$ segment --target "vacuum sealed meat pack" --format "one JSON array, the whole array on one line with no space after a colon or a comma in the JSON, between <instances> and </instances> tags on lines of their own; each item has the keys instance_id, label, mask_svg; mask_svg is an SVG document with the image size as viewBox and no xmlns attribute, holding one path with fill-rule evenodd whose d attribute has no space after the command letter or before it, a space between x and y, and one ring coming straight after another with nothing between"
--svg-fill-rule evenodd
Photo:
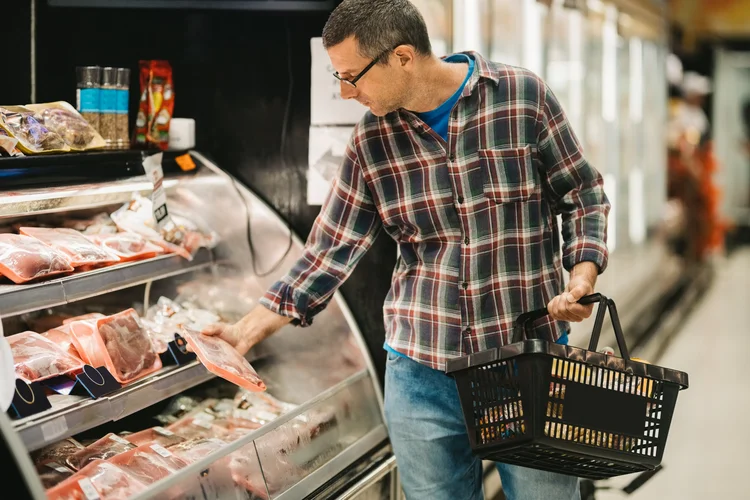
<instances>
[{"instance_id":1,"label":"vacuum sealed meat pack","mask_svg":"<svg viewBox=\"0 0 750 500\"><path fill-rule=\"evenodd\" d=\"M143 483L148 485L153 483L168 476L174 472L187 466L189 463L176 456L164 447L158 444L147 444L118 455L111 459L110 462L118 466Z\"/></svg>"},{"instance_id":2,"label":"vacuum sealed meat pack","mask_svg":"<svg viewBox=\"0 0 750 500\"><path fill-rule=\"evenodd\" d=\"M0 274L17 284L70 272L74 270L65 255L36 239L22 235L3 233L0 237Z\"/></svg>"},{"instance_id":3,"label":"vacuum sealed meat pack","mask_svg":"<svg viewBox=\"0 0 750 500\"><path fill-rule=\"evenodd\" d=\"M92 241L118 257L120 261L125 262L148 259L165 253L164 249L148 241L140 235L133 233L121 232L113 234L93 235L88 237Z\"/></svg>"},{"instance_id":4,"label":"vacuum sealed meat pack","mask_svg":"<svg viewBox=\"0 0 750 500\"><path fill-rule=\"evenodd\" d=\"M118 263L119 258L95 244L73 229L61 228L57 229L33 227L21 227L20 232L24 235L35 238L66 255L72 266L76 267Z\"/></svg>"},{"instance_id":5,"label":"vacuum sealed meat pack","mask_svg":"<svg viewBox=\"0 0 750 500\"><path fill-rule=\"evenodd\" d=\"M160 297L156 304L149 308L143 321L148 329L157 351L161 353L167 350L167 343L174 340L175 333L181 333L184 326L196 330L201 330L211 324L218 323L220 318L209 311L203 310L187 304L183 306L165 297Z\"/></svg>"},{"instance_id":6,"label":"vacuum sealed meat pack","mask_svg":"<svg viewBox=\"0 0 750 500\"><path fill-rule=\"evenodd\" d=\"M67 102L61 101L52 103L32 104L25 106L34 112L34 117L49 130L58 134L69 148L74 151L82 151L102 148L106 146L106 142L96 130Z\"/></svg>"},{"instance_id":7,"label":"vacuum sealed meat pack","mask_svg":"<svg viewBox=\"0 0 750 500\"><path fill-rule=\"evenodd\" d=\"M34 115L33 111L23 106L0 107L0 127L7 132L9 136L17 139L17 146L24 154L34 154L67 152L71 150L59 135L45 127Z\"/></svg>"},{"instance_id":8,"label":"vacuum sealed meat pack","mask_svg":"<svg viewBox=\"0 0 750 500\"><path fill-rule=\"evenodd\" d=\"M64 351L54 343L36 332L23 332L6 338L10 345L14 360L16 375L29 383L75 372L83 369L83 362Z\"/></svg>"},{"instance_id":9,"label":"vacuum sealed meat pack","mask_svg":"<svg viewBox=\"0 0 750 500\"><path fill-rule=\"evenodd\" d=\"M168 447L185 441L186 440L171 431L162 427L158 427L158 426L125 436L125 439L131 443L137 446L157 444L164 447Z\"/></svg>"},{"instance_id":10,"label":"vacuum sealed meat pack","mask_svg":"<svg viewBox=\"0 0 750 500\"><path fill-rule=\"evenodd\" d=\"M212 336L207 336L193 330L185 328L183 334L189 345L209 371L241 387L251 391L266 391L266 386L248 361L232 346L220 338Z\"/></svg>"},{"instance_id":11,"label":"vacuum sealed meat pack","mask_svg":"<svg viewBox=\"0 0 750 500\"><path fill-rule=\"evenodd\" d=\"M47 492L48 500L87 500L98 497L103 500L125 500L132 497L146 489L146 485L118 466L102 460L95 460L76 474Z\"/></svg>"},{"instance_id":12,"label":"vacuum sealed meat pack","mask_svg":"<svg viewBox=\"0 0 750 500\"><path fill-rule=\"evenodd\" d=\"M195 462L224 447L227 443L221 439L215 438L199 438L189 440L171 447L168 449L177 457L189 463Z\"/></svg>"},{"instance_id":13,"label":"vacuum sealed meat pack","mask_svg":"<svg viewBox=\"0 0 750 500\"><path fill-rule=\"evenodd\" d=\"M135 446L122 438L112 433L111 432L90 445L67 458L66 464L75 470L80 471L90 463L96 460L106 460L119 454L135 448Z\"/></svg>"},{"instance_id":14,"label":"vacuum sealed meat pack","mask_svg":"<svg viewBox=\"0 0 750 500\"><path fill-rule=\"evenodd\" d=\"M41 334L43 337L52 342L70 355L80 360L82 356L78 352L73 342L70 332L70 328L68 325L64 325L50 330Z\"/></svg>"}]
</instances>

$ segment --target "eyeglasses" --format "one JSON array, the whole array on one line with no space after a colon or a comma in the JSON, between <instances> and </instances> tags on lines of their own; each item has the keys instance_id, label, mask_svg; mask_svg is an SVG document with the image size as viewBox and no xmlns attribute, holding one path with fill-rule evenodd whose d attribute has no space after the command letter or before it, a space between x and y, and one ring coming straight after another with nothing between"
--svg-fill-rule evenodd
<instances>
[{"instance_id":1,"label":"eyeglasses","mask_svg":"<svg viewBox=\"0 0 750 500\"><path fill-rule=\"evenodd\" d=\"M334 72L333 75L336 79L349 85L354 88L357 88L356 84L374 65L393 50L395 50L395 48L383 52L374 59L356 76L350 80L343 78L338 72Z\"/></svg>"}]
</instances>

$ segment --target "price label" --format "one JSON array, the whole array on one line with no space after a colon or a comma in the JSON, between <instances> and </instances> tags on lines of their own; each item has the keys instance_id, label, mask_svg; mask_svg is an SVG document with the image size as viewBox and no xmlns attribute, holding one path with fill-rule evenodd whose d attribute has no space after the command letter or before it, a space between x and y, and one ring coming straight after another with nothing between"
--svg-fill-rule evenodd
<instances>
[{"instance_id":1,"label":"price label","mask_svg":"<svg viewBox=\"0 0 750 500\"><path fill-rule=\"evenodd\" d=\"M114 434L110 436L110 440L122 445L130 445L130 443L126 440Z\"/></svg>"},{"instance_id":2,"label":"price label","mask_svg":"<svg viewBox=\"0 0 750 500\"><path fill-rule=\"evenodd\" d=\"M173 224L167 208L167 197L163 186L164 176L162 166L162 161L163 153L159 152L146 158L143 163L144 170L153 185L153 191L151 199L153 207L153 214L159 229L163 229Z\"/></svg>"},{"instance_id":3,"label":"price label","mask_svg":"<svg viewBox=\"0 0 750 500\"><path fill-rule=\"evenodd\" d=\"M209 430L212 428L212 424L208 421L203 419L199 419L197 418L192 421L193 425L195 425L203 428Z\"/></svg>"},{"instance_id":4,"label":"price label","mask_svg":"<svg viewBox=\"0 0 750 500\"><path fill-rule=\"evenodd\" d=\"M170 437L174 436L174 433L160 426L158 426L153 428L154 432L155 432L160 435L166 437Z\"/></svg>"},{"instance_id":5,"label":"price label","mask_svg":"<svg viewBox=\"0 0 750 500\"><path fill-rule=\"evenodd\" d=\"M78 481L78 484L85 497L86 500L99 500L100 498L98 493L91 482L89 478L85 478Z\"/></svg>"},{"instance_id":6,"label":"price label","mask_svg":"<svg viewBox=\"0 0 750 500\"><path fill-rule=\"evenodd\" d=\"M166 458L170 457L172 454L166 449L160 445L158 444L154 444L150 446L152 450L153 450L158 454L163 457Z\"/></svg>"},{"instance_id":7,"label":"price label","mask_svg":"<svg viewBox=\"0 0 750 500\"><path fill-rule=\"evenodd\" d=\"M60 464L56 462L51 462L46 464L45 465L45 466L62 474L72 474L72 472L68 469Z\"/></svg>"}]
</instances>

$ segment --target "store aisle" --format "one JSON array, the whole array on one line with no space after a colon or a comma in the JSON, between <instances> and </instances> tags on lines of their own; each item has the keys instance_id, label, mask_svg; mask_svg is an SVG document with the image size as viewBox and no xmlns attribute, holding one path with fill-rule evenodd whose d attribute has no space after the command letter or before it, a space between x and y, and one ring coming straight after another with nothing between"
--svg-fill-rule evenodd
<instances>
[{"instance_id":1,"label":"store aisle","mask_svg":"<svg viewBox=\"0 0 750 500\"><path fill-rule=\"evenodd\" d=\"M750 498L750 426L747 421L750 410L750 249L746 248L738 251L718 268L714 284L659 363L664 366L689 372L690 388L680 394L663 462L665 468L631 497L635 500L675 500L708 499L736 500ZM597 492L597 500L612 500L625 497L621 492ZM615 484L628 484L629 477L611 482Z\"/></svg>"}]
</instances>

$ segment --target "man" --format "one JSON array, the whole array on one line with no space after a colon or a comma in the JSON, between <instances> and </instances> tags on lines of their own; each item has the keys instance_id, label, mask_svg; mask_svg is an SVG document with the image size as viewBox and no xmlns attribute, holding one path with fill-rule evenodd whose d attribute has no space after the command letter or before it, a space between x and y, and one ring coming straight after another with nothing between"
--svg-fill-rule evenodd
<instances>
[{"instance_id":1,"label":"man","mask_svg":"<svg viewBox=\"0 0 750 500\"><path fill-rule=\"evenodd\" d=\"M244 352L289 322L304 326L322 310L382 229L398 242L401 253L384 308L388 356L385 387L385 416L408 499L482 499L481 463L471 452L454 380L444 373L446 360L509 343L512 322L519 314L547 305L551 316L534 325L539 335L565 343L567 323L589 317L592 307L575 304L578 298L593 292L595 281L608 262L605 236L608 207L600 176L584 159L557 100L538 77L524 70L490 62L475 53L457 54L442 60L433 55L423 18L408 0L344 0L331 15L322 33L324 43L341 84L342 97L359 101L370 110L355 128L342 166L313 228L303 254L290 272L267 292L260 305L236 325L210 328L205 334L219 334ZM568 500L579 497L578 478L497 464L508 499ZM556 214L562 213L564 244L561 260ZM562 264L571 271L570 283L563 289Z\"/></svg>"}]
</instances>

